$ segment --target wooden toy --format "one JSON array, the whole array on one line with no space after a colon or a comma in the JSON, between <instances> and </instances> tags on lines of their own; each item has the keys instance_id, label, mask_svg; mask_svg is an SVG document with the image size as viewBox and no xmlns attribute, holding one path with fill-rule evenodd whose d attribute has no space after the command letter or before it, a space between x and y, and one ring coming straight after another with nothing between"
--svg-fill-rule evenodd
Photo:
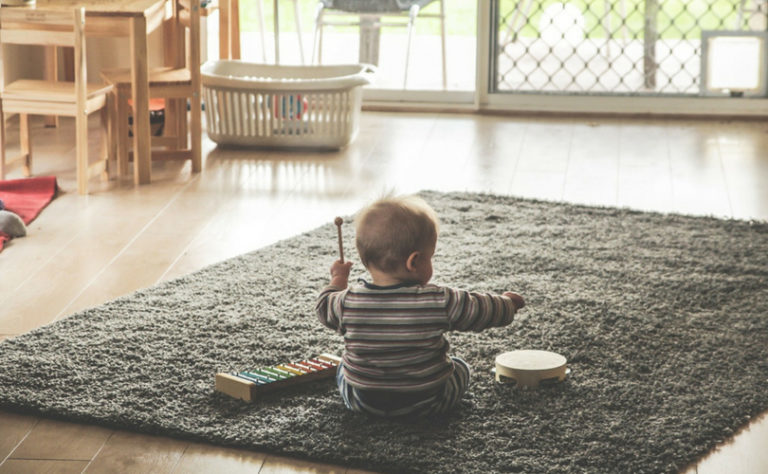
<instances>
[{"instance_id":1,"label":"wooden toy","mask_svg":"<svg viewBox=\"0 0 768 474\"><path fill-rule=\"evenodd\" d=\"M316 357L298 362L280 364L269 367L264 367L229 373L217 373L215 377L215 390L236 398L249 402L253 401L260 393L265 393L286 387L316 380L334 377L342 358L329 354L322 354Z\"/></svg>"},{"instance_id":2,"label":"wooden toy","mask_svg":"<svg viewBox=\"0 0 768 474\"><path fill-rule=\"evenodd\" d=\"M342 232L341 227L343 223L343 219L340 217L336 217L334 222L337 227L338 235L338 243L340 256L340 260L343 264L344 262L343 244L342 239Z\"/></svg>"},{"instance_id":3,"label":"wooden toy","mask_svg":"<svg viewBox=\"0 0 768 474\"><path fill-rule=\"evenodd\" d=\"M540 383L563 381L570 372L566 365L567 361L565 357L557 353L540 350L517 350L503 353L496 357L494 373L497 382L516 382L518 386L534 388L538 387Z\"/></svg>"}]
</instances>

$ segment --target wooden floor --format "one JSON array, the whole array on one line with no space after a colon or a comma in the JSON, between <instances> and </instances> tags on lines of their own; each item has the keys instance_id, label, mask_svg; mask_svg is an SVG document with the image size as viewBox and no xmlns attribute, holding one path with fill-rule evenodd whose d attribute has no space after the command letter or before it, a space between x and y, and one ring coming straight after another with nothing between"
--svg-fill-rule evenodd
<instances>
[{"instance_id":1,"label":"wooden floor","mask_svg":"<svg viewBox=\"0 0 768 474\"><path fill-rule=\"evenodd\" d=\"M0 339L21 334L86 308L332 221L335 215L351 214L365 202L386 191L410 192L421 189L482 191L573 202L748 219L768 219L768 125L764 122L576 118L566 119L437 114L398 114L363 112L361 131L354 143L343 151L322 153L218 149L205 138L204 172L191 177L188 163L158 163L153 166L153 184L135 188L129 181L91 182L93 193L85 197L76 194L72 123L65 120L59 128L44 128L40 120L33 125L36 175L56 175L63 191L29 227L29 236L13 240L0 255ZM301 462L264 454L52 420L0 411L0 472L351 472L344 467ZM765 416L729 444L689 472L768 473L768 421ZM10 148L18 147L18 120L8 122ZM19 169L13 168L8 179L22 176ZM94 135L91 148L97 150L100 137Z\"/></svg>"}]
</instances>

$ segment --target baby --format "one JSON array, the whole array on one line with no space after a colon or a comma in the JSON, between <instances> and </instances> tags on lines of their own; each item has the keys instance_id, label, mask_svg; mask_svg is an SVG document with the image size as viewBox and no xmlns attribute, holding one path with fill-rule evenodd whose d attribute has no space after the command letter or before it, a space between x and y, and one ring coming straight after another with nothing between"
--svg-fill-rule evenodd
<instances>
[{"instance_id":1,"label":"baby","mask_svg":"<svg viewBox=\"0 0 768 474\"><path fill-rule=\"evenodd\" d=\"M439 224L435 211L418 196L384 197L360 211L356 219L356 243L359 255L372 280L347 287L352 262L335 261L331 267L331 283L320 292L316 306L318 318L323 324L344 336L345 350L337 374L337 383L346 406L351 410L385 417L418 416L445 412L457 403L466 391L470 380L470 368L461 358L448 356L449 345L443 333L450 331L477 331L510 324L516 311L526 305L520 295L510 292L499 295L472 292L429 284L433 272L432 260L436 247Z\"/></svg>"}]
</instances>

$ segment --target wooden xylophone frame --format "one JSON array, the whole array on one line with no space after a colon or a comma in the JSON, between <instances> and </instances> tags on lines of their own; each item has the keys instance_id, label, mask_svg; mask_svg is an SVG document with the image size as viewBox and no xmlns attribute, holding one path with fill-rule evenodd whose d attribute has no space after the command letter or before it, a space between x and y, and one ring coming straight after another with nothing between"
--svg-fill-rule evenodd
<instances>
[{"instance_id":1,"label":"wooden xylophone frame","mask_svg":"<svg viewBox=\"0 0 768 474\"><path fill-rule=\"evenodd\" d=\"M279 364L274 366L245 370L239 372L217 373L215 377L215 390L235 398L250 402L260 394L307 382L334 377L336 373L336 369L341 362L341 358L330 354L322 354L317 357L298 362Z\"/></svg>"}]
</instances>

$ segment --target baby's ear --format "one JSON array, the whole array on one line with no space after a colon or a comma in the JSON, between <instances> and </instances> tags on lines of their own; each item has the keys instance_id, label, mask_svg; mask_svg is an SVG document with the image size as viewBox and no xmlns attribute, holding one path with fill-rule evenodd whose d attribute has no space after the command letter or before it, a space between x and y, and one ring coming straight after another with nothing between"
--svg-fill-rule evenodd
<instances>
[{"instance_id":1,"label":"baby's ear","mask_svg":"<svg viewBox=\"0 0 768 474\"><path fill-rule=\"evenodd\" d=\"M416 264L419 258L421 258L420 252L416 251L411 253L408 257L406 261L406 269L409 271L414 271L416 268Z\"/></svg>"}]
</instances>

